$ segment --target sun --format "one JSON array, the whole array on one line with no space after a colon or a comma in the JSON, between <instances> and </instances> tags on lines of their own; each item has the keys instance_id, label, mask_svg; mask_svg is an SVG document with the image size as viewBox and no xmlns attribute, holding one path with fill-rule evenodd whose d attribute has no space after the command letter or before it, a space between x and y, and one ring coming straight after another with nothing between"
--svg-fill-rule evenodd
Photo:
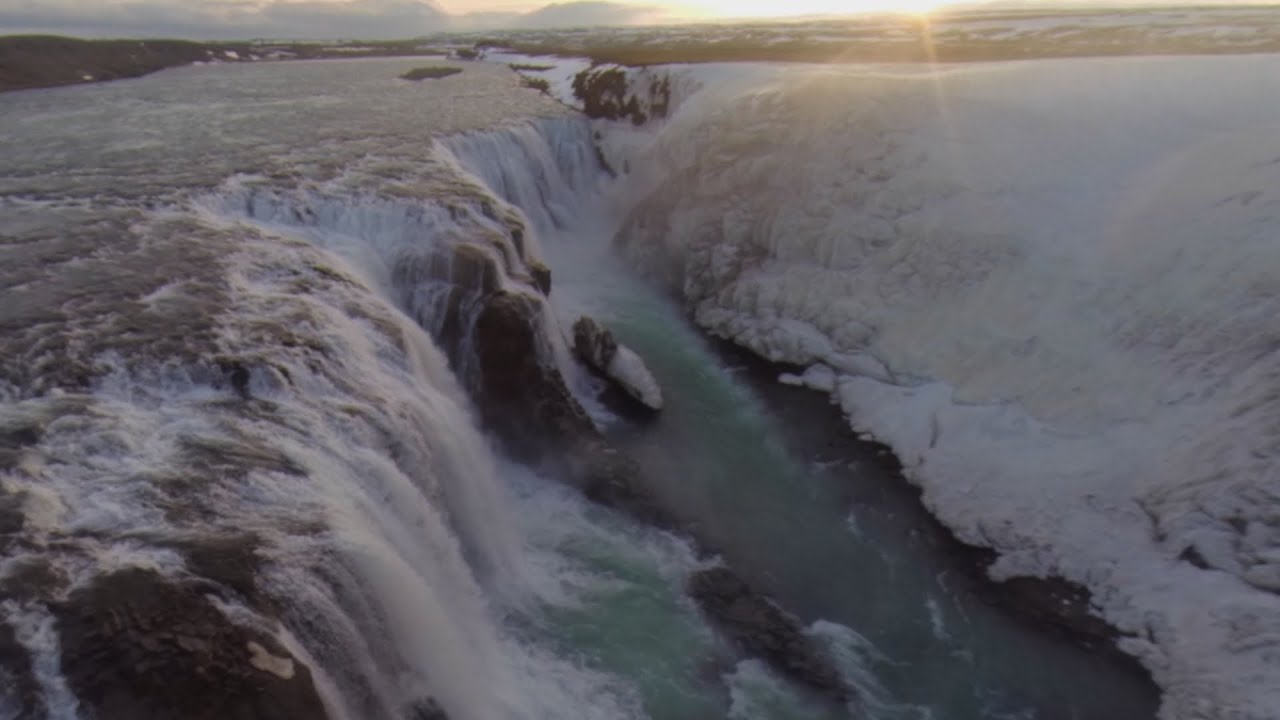
<instances>
[{"instance_id":1,"label":"sun","mask_svg":"<svg viewBox=\"0 0 1280 720\"><path fill-rule=\"evenodd\" d=\"M714 0L686 0L680 4L685 11L692 15L707 17L732 18L765 17L791 17L811 15L831 15L875 13L923 14L939 6L939 0Z\"/></svg>"}]
</instances>

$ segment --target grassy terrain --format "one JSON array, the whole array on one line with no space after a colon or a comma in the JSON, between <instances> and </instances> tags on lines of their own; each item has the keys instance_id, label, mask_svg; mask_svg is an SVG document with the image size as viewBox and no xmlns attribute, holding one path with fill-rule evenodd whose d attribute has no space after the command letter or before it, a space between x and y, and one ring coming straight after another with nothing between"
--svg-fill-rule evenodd
<instances>
[{"instance_id":1,"label":"grassy terrain","mask_svg":"<svg viewBox=\"0 0 1280 720\"><path fill-rule=\"evenodd\" d=\"M1098 56L1257 53L1280 52L1280 8L1256 6L1220 8L1094 8L1074 10L970 11L937 12L929 16L871 16L834 20L684 26L620 30L515 32L499 37L477 38L477 45L504 48L528 55L588 58L598 63L640 66L679 63L734 62L877 63L962 62Z\"/></svg>"},{"instance_id":2,"label":"grassy terrain","mask_svg":"<svg viewBox=\"0 0 1280 720\"><path fill-rule=\"evenodd\" d=\"M349 44L289 43L205 43L171 40L87 40L50 36L0 36L0 92L138 77L161 70L200 61L247 61L253 59L310 59L439 55L444 54L413 41Z\"/></svg>"},{"instance_id":3,"label":"grassy terrain","mask_svg":"<svg viewBox=\"0 0 1280 720\"><path fill-rule=\"evenodd\" d=\"M532 89L537 90L545 94L550 94L551 88L549 81L541 78L527 77L523 77L522 82L523 86Z\"/></svg>"},{"instance_id":4,"label":"grassy terrain","mask_svg":"<svg viewBox=\"0 0 1280 720\"><path fill-rule=\"evenodd\" d=\"M100 81L140 76L166 68L209 59L211 52L248 52L244 45L211 45L180 41L84 41L67 38L36 36L0 37L0 91L81 83L89 80Z\"/></svg>"},{"instance_id":5,"label":"grassy terrain","mask_svg":"<svg viewBox=\"0 0 1280 720\"><path fill-rule=\"evenodd\" d=\"M625 44L567 47L547 42L510 44L507 49L524 54L566 57L586 57L599 64L615 64L635 67L679 63L742 62L865 63L976 62L1044 58L1087 57L1136 55L1219 54L1280 52L1280 40L1243 46L1214 43L1195 38L1150 38L1123 28L1099 28L1092 42L1054 43L1034 38L986 39L975 38L955 39L930 35L926 31L908 39L862 38L837 43L783 42L764 45L748 40L707 43L692 41L661 44Z\"/></svg>"},{"instance_id":6,"label":"grassy terrain","mask_svg":"<svg viewBox=\"0 0 1280 720\"><path fill-rule=\"evenodd\" d=\"M438 35L432 40L450 46L456 60L481 59L488 48L503 48L529 55L589 58L598 64L641 66L680 63L767 61L772 62L838 63L885 62L889 63L958 62L1129 55L1280 53L1280 9L1254 6L1245 8L1113 9L939 13L927 18L900 16L792 23L717 24L650 28L532 31L479 35ZM169 40L89 41L47 36L0 37L0 91L83 83L139 76L167 68L206 60L233 61L445 55L422 41L347 43L203 43ZM523 73L547 70L544 66L517 63L512 68Z\"/></svg>"},{"instance_id":7,"label":"grassy terrain","mask_svg":"<svg viewBox=\"0 0 1280 720\"><path fill-rule=\"evenodd\" d=\"M462 68L443 66L436 66L432 67L426 67L416 68L409 71L400 76L402 80L419 81L431 79L439 79L459 74L463 72Z\"/></svg>"}]
</instances>

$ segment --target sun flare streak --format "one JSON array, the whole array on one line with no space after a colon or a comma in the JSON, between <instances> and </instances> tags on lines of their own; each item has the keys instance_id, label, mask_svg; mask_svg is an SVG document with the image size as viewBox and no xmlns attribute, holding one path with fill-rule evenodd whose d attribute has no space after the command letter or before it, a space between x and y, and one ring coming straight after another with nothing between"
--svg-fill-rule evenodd
<instances>
[{"instance_id":1,"label":"sun flare streak","mask_svg":"<svg viewBox=\"0 0 1280 720\"><path fill-rule=\"evenodd\" d=\"M937 7L939 0L797 0L793 2L781 3L771 0L689 0L678 5L681 10L689 15L726 18L815 16L822 15L847 15L867 13L886 13L923 14Z\"/></svg>"}]
</instances>

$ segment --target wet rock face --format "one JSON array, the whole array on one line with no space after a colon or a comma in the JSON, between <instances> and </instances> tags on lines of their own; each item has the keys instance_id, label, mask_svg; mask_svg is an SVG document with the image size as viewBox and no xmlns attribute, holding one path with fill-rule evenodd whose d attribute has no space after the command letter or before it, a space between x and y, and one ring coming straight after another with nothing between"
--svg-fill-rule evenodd
<instances>
[{"instance_id":1,"label":"wet rock face","mask_svg":"<svg viewBox=\"0 0 1280 720\"><path fill-rule=\"evenodd\" d=\"M528 290L504 286L517 266L501 264L499 255L477 244L460 243L442 254L405 256L394 269L396 285L406 289L406 303L411 306L412 290L423 283L448 283L443 301L418 314L418 319L446 353L480 412L481 419L514 458L558 471L588 498L643 520L667 526L673 525L645 492L639 465L607 445L594 423L571 392L554 359L543 315L549 311L545 298L551 292L551 270L539 261L521 258L519 266L528 269L528 277L515 276L528 284ZM597 348L596 356L613 358L619 351L610 334L597 325L599 342L613 343L612 349ZM523 230L512 230L511 240L517 254L526 251ZM226 582L244 594L242 583Z\"/></svg>"},{"instance_id":2,"label":"wet rock face","mask_svg":"<svg viewBox=\"0 0 1280 720\"><path fill-rule=\"evenodd\" d=\"M832 661L808 639L798 621L749 586L727 567L717 567L694 573L688 582L688 591L711 621L746 654L763 660L781 674L842 703L849 699L849 691L844 686Z\"/></svg>"},{"instance_id":3,"label":"wet rock face","mask_svg":"<svg viewBox=\"0 0 1280 720\"><path fill-rule=\"evenodd\" d=\"M474 345L480 381L472 391L486 426L494 430L510 452L524 461L553 466L564 473L568 481L593 501L621 511L643 521L666 527L675 526L669 517L645 491L640 467L635 461L610 446L568 388L556 365L542 361L541 314L547 306L537 298L503 291L487 301L476 322Z\"/></svg>"},{"instance_id":4,"label":"wet rock face","mask_svg":"<svg viewBox=\"0 0 1280 720\"><path fill-rule=\"evenodd\" d=\"M618 350L618 345L612 333L602 326L592 318L583 316L573 325L574 349L576 354L588 365L602 372L606 369L615 357Z\"/></svg>"},{"instance_id":5,"label":"wet rock face","mask_svg":"<svg viewBox=\"0 0 1280 720\"><path fill-rule=\"evenodd\" d=\"M99 720L158 720L177 717L186 720L324 720L328 715L316 691L309 669L267 634L231 623L195 583L164 578L154 572L134 569L103 576L53 609L57 618L63 670L69 685L89 717Z\"/></svg>"},{"instance_id":6,"label":"wet rock face","mask_svg":"<svg viewBox=\"0 0 1280 720\"><path fill-rule=\"evenodd\" d=\"M530 261L528 265L534 284L544 296L549 296L551 291L552 283L552 271L548 266L539 261Z\"/></svg>"},{"instance_id":7,"label":"wet rock face","mask_svg":"<svg viewBox=\"0 0 1280 720\"><path fill-rule=\"evenodd\" d=\"M480 246L471 244L459 244L453 248L451 270L449 281L460 288L481 293L492 293L500 287L504 270L500 268L496 258Z\"/></svg>"},{"instance_id":8,"label":"wet rock face","mask_svg":"<svg viewBox=\"0 0 1280 720\"><path fill-rule=\"evenodd\" d=\"M542 362L540 330L544 304L535 297L504 291L493 296L479 313L474 332L474 349L479 369L480 387L472 389L486 425L494 429L511 451L526 460L540 460L544 454L585 439L598 437L598 432L589 417L573 397L556 366Z\"/></svg>"}]
</instances>

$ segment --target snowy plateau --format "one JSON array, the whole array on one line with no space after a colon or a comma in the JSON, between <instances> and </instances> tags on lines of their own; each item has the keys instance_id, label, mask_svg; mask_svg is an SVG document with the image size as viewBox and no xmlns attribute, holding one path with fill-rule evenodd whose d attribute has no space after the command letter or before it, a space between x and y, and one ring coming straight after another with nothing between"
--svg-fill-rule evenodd
<instances>
[{"instance_id":1,"label":"snowy plateau","mask_svg":"<svg viewBox=\"0 0 1280 720\"><path fill-rule=\"evenodd\" d=\"M1121 647L1140 658L1166 691L1162 718L1274 718L1280 710L1280 424L1277 405L1280 379L1280 193L1280 60L1273 56L1070 59L940 66L701 65L625 70L633 87L646 88L660 75L676 89L677 108L668 119L639 130L607 122L603 144L611 165L631 170L618 186L625 217L614 243L681 298L700 327L774 360L809 368L781 380L831 393L854 429L892 445L931 509L966 542L998 550L995 577L1062 575L1091 589L1096 611L1126 635ZM545 73L560 94L583 65L563 62Z\"/></svg>"}]
</instances>

